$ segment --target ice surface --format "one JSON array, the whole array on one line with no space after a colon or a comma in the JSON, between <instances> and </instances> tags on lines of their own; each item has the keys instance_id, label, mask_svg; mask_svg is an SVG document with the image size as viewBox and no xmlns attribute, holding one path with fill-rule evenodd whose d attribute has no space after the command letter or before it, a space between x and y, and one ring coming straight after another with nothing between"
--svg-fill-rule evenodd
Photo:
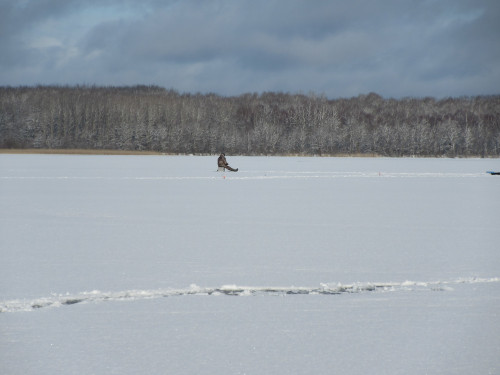
<instances>
[{"instance_id":1,"label":"ice surface","mask_svg":"<svg viewBox=\"0 0 500 375\"><path fill-rule=\"evenodd\" d=\"M500 373L500 295L498 242L500 178L484 172L499 169L499 159L430 159L227 157L240 172L216 172L216 157L31 155L0 155L0 245L0 374L89 373L103 374L168 373L186 374L367 373L443 374Z\"/></svg>"}]
</instances>

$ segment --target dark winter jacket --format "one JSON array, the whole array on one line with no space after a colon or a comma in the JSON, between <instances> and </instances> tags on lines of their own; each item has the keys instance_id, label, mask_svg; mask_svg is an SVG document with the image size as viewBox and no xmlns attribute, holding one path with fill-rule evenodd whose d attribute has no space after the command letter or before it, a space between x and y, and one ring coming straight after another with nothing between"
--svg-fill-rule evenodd
<instances>
[{"instance_id":1,"label":"dark winter jacket","mask_svg":"<svg viewBox=\"0 0 500 375\"><path fill-rule=\"evenodd\" d=\"M229 164L227 162L224 154L221 154L218 159L218 166L221 167L225 167Z\"/></svg>"}]
</instances>

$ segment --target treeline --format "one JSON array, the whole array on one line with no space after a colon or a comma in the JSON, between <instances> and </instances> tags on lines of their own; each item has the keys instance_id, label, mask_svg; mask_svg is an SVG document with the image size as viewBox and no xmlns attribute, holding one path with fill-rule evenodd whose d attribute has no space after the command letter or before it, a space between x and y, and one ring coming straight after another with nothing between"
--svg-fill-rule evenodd
<instances>
[{"instance_id":1,"label":"treeline","mask_svg":"<svg viewBox=\"0 0 500 375\"><path fill-rule=\"evenodd\" d=\"M0 87L0 148L15 148L146 150L172 153L215 154L224 151L229 154L257 155L331 155L372 154L390 156L500 156L500 95L440 99L424 98L385 99L373 93L352 98L329 100L323 96L279 93L247 94L235 97L224 97L213 94L183 94L155 86L111 87L77 86L39 86L35 87Z\"/></svg>"}]
</instances>

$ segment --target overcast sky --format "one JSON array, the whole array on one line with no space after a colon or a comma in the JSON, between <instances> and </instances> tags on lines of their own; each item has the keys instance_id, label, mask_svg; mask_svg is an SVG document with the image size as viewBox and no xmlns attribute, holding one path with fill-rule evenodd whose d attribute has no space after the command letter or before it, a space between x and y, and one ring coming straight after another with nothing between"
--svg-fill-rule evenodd
<instances>
[{"instance_id":1,"label":"overcast sky","mask_svg":"<svg viewBox=\"0 0 500 375\"><path fill-rule=\"evenodd\" d=\"M219 0L0 0L0 85L72 84L119 85L151 84L186 92L212 92L222 95L239 95L245 93L270 91L325 94L329 98L348 97L374 92L386 97L425 96L437 97L491 94L500 94L500 0L489 0Z\"/></svg>"}]
</instances>

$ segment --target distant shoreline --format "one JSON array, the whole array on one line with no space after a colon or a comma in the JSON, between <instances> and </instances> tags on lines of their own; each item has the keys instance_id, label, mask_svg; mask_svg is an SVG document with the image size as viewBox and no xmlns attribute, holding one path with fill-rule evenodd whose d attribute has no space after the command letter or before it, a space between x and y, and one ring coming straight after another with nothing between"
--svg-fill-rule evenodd
<instances>
[{"instance_id":1,"label":"distant shoreline","mask_svg":"<svg viewBox=\"0 0 500 375\"><path fill-rule=\"evenodd\" d=\"M119 150L112 150L90 149L10 149L0 148L0 154L65 154L69 155L73 154L78 155L175 155L161 152L149 151L141 151Z\"/></svg>"},{"instance_id":2,"label":"distant shoreline","mask_svg":"<svg viewBox=\"0 0 500 375\"><path fill-rule=\"evenodd\" d=\"M473 157L500 156L498 123L500 95L452 98L437 100L432 98L414 99L385 99L374 93L351 98L328 100L322 96L296 94L268 93L226 98L214 95L185 95L155 87L63 87L40 86L20 88L0 88L0 106L5 115L0 117L0 147L6 149L70 149L62 153L93 154L146 154L207 155L225 152L229 155L323 156L328 157ZM86 151L98 149L107 151Z\"/></svg>"},{"instance_id":3,"label":"distant shoreline","mask_svg":"<svg viewBox=\"0 0 500 375\"><path fill-rule=\"evenodd\" d=\"M213 156L216 154L193 154L173 153L154 151L117 150L103 149L47 149L43 148L37 149L0 148L0 154L45 154L68 155L127 155L174 156ZM389 156L367 153L368 154L357 153L355 154L316 155L289 154L283 155L279 154L273 155L245 155L235 154L230 156L248 156L303 157L336 157L340 158L344 157L369 158L381 158L385 157L390 158L419 158L423 159L434 158L447 158L472 159L476 158L495 159L499 158L495 156L487 156L483 157L479 155L457 156L453 157L441 156Z\"/></svg>"}]
</instances>

